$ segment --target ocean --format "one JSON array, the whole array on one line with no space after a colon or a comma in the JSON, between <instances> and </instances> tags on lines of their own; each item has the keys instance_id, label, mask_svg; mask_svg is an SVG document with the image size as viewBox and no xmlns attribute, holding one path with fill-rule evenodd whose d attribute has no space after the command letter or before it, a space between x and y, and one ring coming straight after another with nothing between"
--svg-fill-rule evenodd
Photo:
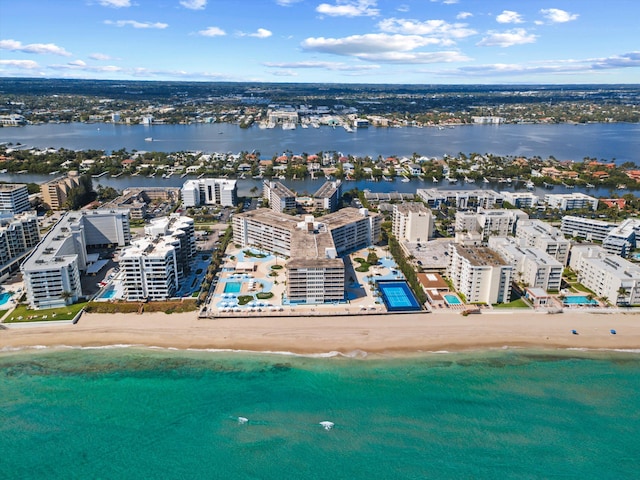
<instances>
[{"instance_id":1,"label":"ocean","mask_svg":"<svg viewBox=\"0 0 640 480\"><path fill-rule=\"evenodd\" d=\"M502 350L468 353L437 353L403 358L340 357L316 358L286 355L117 348L105 349L30 350L0 354L0 475L5 479L138 479L142 478L307 479L497 479L540 479L557 478L596 479L637 479L640 454L640 357L635 353L607 352Z\"/></svg>"}]
</instances>

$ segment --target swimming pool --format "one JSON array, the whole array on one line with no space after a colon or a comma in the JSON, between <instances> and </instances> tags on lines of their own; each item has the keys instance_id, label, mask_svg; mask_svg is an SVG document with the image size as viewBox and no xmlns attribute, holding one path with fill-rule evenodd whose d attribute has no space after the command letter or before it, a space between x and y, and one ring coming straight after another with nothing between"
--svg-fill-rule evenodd
<instances>
[{"instance_id":1,"label":"swimming pool","mask_svg":"<svg viewBox=\"0 0 640 480\"><path fill-rule=\"evenodd\" d=\"M419 311L421 308L415 296L406 281L378 281L377 285L381 293L382 299L388 311Z\"/></svg>"},{"instance_id":2,"label":"swimming pool","mask_svg":"<svg viewBox=\"0 0 640 480\"><path fill-rule=\"evenodd\" d=\"M462 303L460 299L455 295L451 294L447 294L443 296L447 304L452 305L461 305Z\"/></svg>"},{"instance_id":3,"label":"swimming pool","mask_svg":"<svg viewBox=\"0 0 640 480\"><path fill-rule=\"evenodd\" d=\"M566 296L563 300L564 305L596 305L599 303L594 299L590 299L585 295L574 295L570 296Z\"/></svg>"},{"instance_id":4,"label":"swimming pool","mask_svg":"<svg viewBox=\"0 0 640 480\"><path fill-rule=\"evenodd\" d=\"M224 293L239 293L241 290L242 282L226 282L224 288Z\"/></svg>"},{"instance_id":5,"label":"swimming pool","mask_svg":"<svg viewBox=\"0 0 640 480\"><path fill-rule=\"evenodd\" d=\"M106 299L108 300L114 298L116 294L116 290L114 288L110 288L106 290L100 296L101 299Z\"/></svg>"},{"instance_id":6,"label":"swimming pool","mask_svg":"<svg viewBox=\"0 0 640 480\"><path fill-rule=\"evenodd\" d=\"M0 294L0 309L3 309L4 307L8 307L9 299L11 298L12 294L5 292L4 292Z\"/></svg>"}]
</instances>

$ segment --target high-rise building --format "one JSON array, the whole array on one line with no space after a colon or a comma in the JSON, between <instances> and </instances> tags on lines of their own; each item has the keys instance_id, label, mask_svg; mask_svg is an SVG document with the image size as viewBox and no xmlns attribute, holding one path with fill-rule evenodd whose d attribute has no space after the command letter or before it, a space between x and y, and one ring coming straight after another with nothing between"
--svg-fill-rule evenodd
<instances>
[{"instance_id":1,"label":"high-rise building","mask_svg":"<svg viewBox=\"0 0 640 480\"><path fill-rule=\"evenodd\" d=\"M275 181L265 181L263 185L263 198L269 202L269 207L275 212L295 211L296 207L296 196L294 192L279 182Z\"/></svg>"},{"instance_id":2,"label":"high-rise building","mask_svg":"<svg viewBox=\"0 0 640 480\"><path fill-rule=\"evenodd\" d=\"M40 239L38 220L35 213L26 212L14 217L15 216L9 214L0 218L0 280L1 280L19 268L20 263L28 253L32 249L39 243Z\"/></svg>"},{"instance_id":3,"label":"high-rise building","mask_svg":"<svg viewBox=\"0 0 640 480\"><path fill-rule=\"evenodd\" d=\"M88 265L87 248L111 245L127 245L131 238L127 211L107 210L66 212L47 234L42 239L20 266L24 279L25 289L30 307L34 309L61 307L78 301L83 295L80 279L81 273L86 271Z\"/></svg>"},{"instance_id":4,"label":"high-rise building","mask_svg":"<svg viewBox=\"0 0 640 480\"><path fill-rule=\"evenodd\" d=\"M0 184L0 212L9 212L13 214L18 214L30 209L28 189L26 184Z\"/></svg>"},{"instance_id":5,"label":"high-rise building","mask_svg":"<svg viewBox=\"0 0 640 480\"><path fill-rule=\"evenodd\" d=\"M43 202L48 205L53 210L61 210L68 198L70 191L80 185L80 180L77 172L73 171L69 171L67 176L59 177L53 180L44 183L40 185Z\"/></svg>"},{"instance_id":6,"label":"high-rise building","mask_svg":"<svg viewBox=\"0 0 640 480\"><path fill-rule=\"evenodd\" d=\"M181 192L184 207L195 207L203 205L211 205L234 206L237 204L237 185L236 180L203 178L199 179L189 180L184 183Z\"/></svg>"},{"instance_id":7,"label":"high-rise building","mask_svg":"<svg viewBox=\"0 0 640 480\"><path fill-rule=\"evenodd\" d=\"M399 241L416 242L426 241L433 237L435 228L433 217L430 210L425 207L422 203L414 202L409 203L397 204L393 206L392 229L392 233Z\"/></svg>"}]
</instances>

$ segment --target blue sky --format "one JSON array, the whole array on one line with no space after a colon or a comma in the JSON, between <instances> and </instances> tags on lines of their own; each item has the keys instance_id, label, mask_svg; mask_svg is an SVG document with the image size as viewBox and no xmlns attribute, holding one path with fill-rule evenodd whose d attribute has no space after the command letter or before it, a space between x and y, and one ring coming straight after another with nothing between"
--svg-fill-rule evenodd
<instances>
[{"instance_id":1,"label":"blue sky","mask_svg":"<svg viewBox=\"0 0 640 480\"><path fill-rule=\"evenodd\" d=\"M640 83L640 37L637 33L640 5L639 0L401 0L395 1L377 0L0 0L0 76L114 79L279 82L491 84L506 83Z\"/></svg>"}]
</instances>

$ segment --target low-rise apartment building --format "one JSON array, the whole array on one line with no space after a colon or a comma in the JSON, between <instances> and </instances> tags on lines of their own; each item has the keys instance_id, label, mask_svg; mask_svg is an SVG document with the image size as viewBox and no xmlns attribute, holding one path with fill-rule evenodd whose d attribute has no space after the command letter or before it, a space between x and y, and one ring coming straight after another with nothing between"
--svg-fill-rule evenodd
<instances>
[{"instance_id":1,"label":"low-rise apartment building","mask_svg":"<svg viewBox=\"0 0 640 480\"><path fill-rule=\"evenodd\" d=\"M548 208L557 209L564 211L579 209L588 208L594 211L597 210L598 203L598 199L580 192L573 192L575 193L555 194L546 194L543 201L547 204Z\"/></svg>"},{"instance_id":2,"label":"low-rise apartment building","mask_svg":"<svg viewBox=\"0 0 640 480\"><path fill-rule=\"evenodd\" d=\"M236 180L224 179L201 178L197 179L187 180L183 185L181 192L184 207L197 207L203 205L210 205L233 206L237 205L237 184Z\"/></svg>"},{"instance_id":3,"label":"low-rise apartment building","mask_svg":"<svg viewBox=\"0 0 640 480\"><path fill-rule=\"evenodd\" d=\"M567 215L562 218L561 230L564 235L577 238L583 238L589 241L603 241L609 233L609 232L615 228L615 224L595 219Z\"/></svg>"},{"instance_id":4,"label":"low-rise apartment building","mask_svg":"<svg viewBox=\"0 0 640 480\"><path fill-rule=\"evenodd\" d=\"M571 244L570 240L566 239L560 229L553 226L540 220L535 219L533 220L524 220L517 223L515 237L521 246L538 248L554 258L564 265L566 265L568 261Z\"/></svg>"},{"instance_id":5,"label":"low-rise apartment building","mask_svg":"<svg viewBox=\"0 0 640 480\"><path fill-rule=\"evenodd\" d=\"M492 190L460 190L456 189L448 190L433 189L419 189L415 192L427 205L430 208L438 208L442 205L452 206L460 210L482 208L487 209L498 208L502 208L503 200L503 196Z\"/></svg>"}]
</instances>

